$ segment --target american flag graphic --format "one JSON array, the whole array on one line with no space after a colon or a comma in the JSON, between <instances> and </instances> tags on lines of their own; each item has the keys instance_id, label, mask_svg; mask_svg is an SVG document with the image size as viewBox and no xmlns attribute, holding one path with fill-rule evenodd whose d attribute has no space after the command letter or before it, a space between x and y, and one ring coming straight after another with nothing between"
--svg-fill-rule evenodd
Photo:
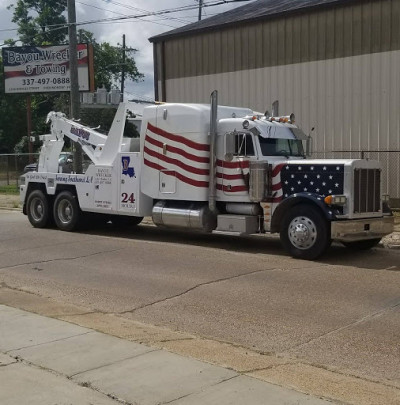
<instances>
[{"instance_id":1,"label":"american flag graphic","mask_svg":"<svg viewBox=\"0 0 400 405\"><path fill-rule=\"evenodd\" d=\"M196 142L180 135L170 133L149 123L148 123L146 132L144 150L144 164L167 175L174 176L183 183L198 188L208 188L209 184L209 176L210 148L208 144ZM249 161L245 160L228 162L217 159L216 163L217 169L216 175L217 179L217 190L222 190L227 193L248 192L248 187L245 179L249 171Z\"/></svg>"},{"instance_id":2,"label":"american flag graphic","mask_svg":"<svg viewBox=\"0 0 400 405\"><path fill-rule=\"evenodd\" d=\"M248 187L249 161L245 160L241 160L233 161L229 162L227 161L217 160L217 174L216 172L217 179L217 190L221 190L225 193L239 193L248 192Z\"/></svg>"},{"instance_id":3,"label":"american flag graphic","mask_svg":"<svg viewBox=\"0 0 400 405\"><path fill-rule=\"evenodd\" d=\"M304 163L294 163L290 162L278 164L273 168L272 175L272 187L273 201L278 202L295 193L314 193L324 197L331 194L343 194L344 172L344 164L314 164L311 162L304 161Z\"/></svg>"},{"instance_id":4,"label":"american flag graphic","mask_svg":"<svg viewBox=\"0 0 400 405\"><path fill-rule=\"evenodd\" d=\"M209 180L209 144L200 143L190 140L185 137L167 132L148 123L146 133L144 149L144 164L167 175L174 176L179 180L194 187L208 188Z\"/></svg>"},{"instance_id":5,"label":"american flag graphic","mask_svg":"<svg viewBox=\"0 0 400 405\"><path fill-rule=\"evenodd\" d=\"M69 70L69 60L64 61L51 58L51 52L54 51L61 53L68 51L68 46L61 45L59 46L51 46L35 47L31 46L19 47L7 47L2 49L3 56L4 74L5 79L8 79L16 77L26 77L35 78L44 74L35 73L34 66L49 67L54 65L61 66L66 66ZM77 49L79 52L79 57L77 61L78 65L88 65L89 61L88 56L88 46L85 44L77 44ZM21 55L18 61L11 63L9 55L9 52ZM39 55L40 58L31 60L29 58L24 61L24 55L33 55L31 54ZM29 71L28 67L33 70Z\"/></svg>"}]
</instances>

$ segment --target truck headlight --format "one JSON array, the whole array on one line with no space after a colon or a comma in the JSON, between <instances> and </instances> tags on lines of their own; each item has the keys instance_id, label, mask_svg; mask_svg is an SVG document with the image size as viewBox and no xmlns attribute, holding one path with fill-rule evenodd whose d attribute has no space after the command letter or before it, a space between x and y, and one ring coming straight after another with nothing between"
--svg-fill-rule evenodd
<instances>
[{"instance_id":1,"label":"truck headlight","mask_svg":"<svg viewBox=\"0 0 400 405\"><path fill-rule=\"evenodd\" d=\"M389 203L390 197L390 195L388 194L383 194L381 198L382 199L382 203L383 202Z\"/></svg>"},{"instance_id":2,"label":"truck headlight","mask_svg":"<svg viewBox=\"0 0 400 405\"><path fill-rule=\"evenodd\" d=\"M21 176L20 176L19 180L19 184L21 185L25 185L25 176L23 175Z\"/></svg>"},{"instance_id":3,"label":"truck headlight","mask_svg":"<svg viewBox=\"0 0 400 405\"><path fill-rule=\"evenodd\" d=\"M335 205L342 206L346 205L347 201L347 197L344 195L329 195L324 198L324 202L328 205Z\"/></svg>"}]
</instances>

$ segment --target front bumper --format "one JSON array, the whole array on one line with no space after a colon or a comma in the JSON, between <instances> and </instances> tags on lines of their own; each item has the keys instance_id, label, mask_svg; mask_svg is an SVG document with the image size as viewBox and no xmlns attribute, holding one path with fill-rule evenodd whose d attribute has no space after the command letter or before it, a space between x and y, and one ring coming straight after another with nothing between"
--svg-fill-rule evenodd
<instances>
[{"instance_id":1,"label":"front bumper","mask_svg":"<svg viewBox=\"0 0 400 405\"><path fill-rule=\"evenodd\" d=\"M349 242L371 239L378 239L393 232L394 228L394 216L386 216L379 218L374 218L355 220L332 221L331 226L331 238L338 241Z\"/></svg>"}]
</instances>

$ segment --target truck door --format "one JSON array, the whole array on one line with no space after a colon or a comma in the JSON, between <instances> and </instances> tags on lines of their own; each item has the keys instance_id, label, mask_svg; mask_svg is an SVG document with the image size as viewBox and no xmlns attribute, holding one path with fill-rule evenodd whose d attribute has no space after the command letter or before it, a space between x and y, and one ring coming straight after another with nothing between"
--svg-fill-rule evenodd
<instances>
[{"instance_id":1,"label":"truck door","mask_svg":"<svg viewBox=\"0 0 400 405\"><path fill-rule=\"evenodd\" d=\"M222 187L224 194L231 196L239 196L248 194L249 186L249 161L255 158L255 149L253 135L249 133L235 133L226 135L226 150L231 150L231 161L224 160L222 163Z\"/></svg>"}]
</instances>

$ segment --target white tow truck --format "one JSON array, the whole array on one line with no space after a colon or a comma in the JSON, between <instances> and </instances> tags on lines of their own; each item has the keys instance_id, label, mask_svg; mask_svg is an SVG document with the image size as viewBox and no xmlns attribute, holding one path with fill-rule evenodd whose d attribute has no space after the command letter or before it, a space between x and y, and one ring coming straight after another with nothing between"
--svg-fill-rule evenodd
<instances>
[{"instance_id":1,"label":"white tow truck","mask_svg":"<svg viewBox=\"0 0 400 405\"><path fill-rule=\"evenodd\" d=\"M368 249L376 245L382 237L393 231L393 217L387 203L388 197L381 194L381 167L378 161L344 159L315 160L306 158L303 145L309 139L294 123L294 116L272 117L255 113L251 109L222 106L218 106L216 91L211 95L211 104L162 104L146 107L144 111L140 139L125 138L123 134L129 103L120 104L108 136L55 112L49 113L48 119L51 123L51 134L41 136L42 144L37 172L26 173L21 179L20 195L24 211L33 227L44 228L54 221L59 230L73 231L88 217L120 224L138 225L145 216L151 216L155 225L179 229L237 234L279 233L282 244L291 256L312 260L322 255L334 239L353 249ZM63 148L65 136L79 143L92 162L84 173L62 173L58 165L58 158Z\"/></svg>"}]
</instances>

